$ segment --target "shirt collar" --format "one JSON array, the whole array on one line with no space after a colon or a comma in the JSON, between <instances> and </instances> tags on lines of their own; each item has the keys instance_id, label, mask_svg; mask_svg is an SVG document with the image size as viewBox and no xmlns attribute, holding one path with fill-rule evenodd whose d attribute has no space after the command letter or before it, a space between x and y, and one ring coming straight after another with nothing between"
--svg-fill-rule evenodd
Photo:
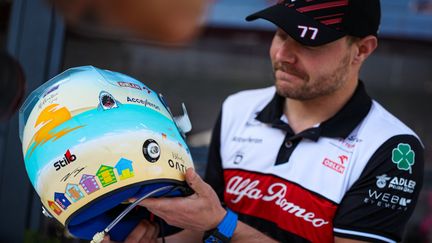
<instances>
[{"instance_id":1,"label":"shirt collar","mask_svg":"<svg viewBox=\"0 0 432 243\"><path fill-rule=\"evenodd\" d=\"M372 105L372 101L365 89L363 82L359 81L356 89L353 95L340 111L335 114L334 116L323 122L319 126L308 129L296 135L292 134L296 137L299 136L309 138L316 141L320 136L331 137L339 137L346 138L368 113ZM271 124L273 127L285 130L289 132L293 133L289 125L281 121L280 119L283 113L284 102L285 98L275 93L275 94L271 101L260 111L256 117L257 120L267 124Z\"/></svg>"}]
</instances>

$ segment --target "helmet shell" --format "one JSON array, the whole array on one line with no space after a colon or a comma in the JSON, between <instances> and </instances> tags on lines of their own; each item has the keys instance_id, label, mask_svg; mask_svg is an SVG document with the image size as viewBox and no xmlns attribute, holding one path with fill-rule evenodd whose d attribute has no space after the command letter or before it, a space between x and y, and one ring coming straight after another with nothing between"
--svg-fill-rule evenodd
<instances>
[{"instance_id":1,"label":"helmet shell","mask_svg":"<svg viewBox=\"0 0 432 243\"><path fill-rule=\"evenodd\" d=\"M193 167L192 157L184 139L162 97L142 83L124 74L96 68L92 66L83 66L69 69L53 78L33 92L25 102L20 111L20 130L25 166L30 180L41 199L43 205L51 215L68 228L68 224L78 225L95 217L132 196L147 186L155 187L168 184L184 185L184 174L187 168Z\"/></svg>"}]
</instances>

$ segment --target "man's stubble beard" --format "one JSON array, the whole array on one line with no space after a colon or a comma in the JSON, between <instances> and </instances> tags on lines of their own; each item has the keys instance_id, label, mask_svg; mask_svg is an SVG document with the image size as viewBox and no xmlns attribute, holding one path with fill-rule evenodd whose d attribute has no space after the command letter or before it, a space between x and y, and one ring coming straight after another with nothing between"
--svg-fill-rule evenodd
<instances>
[{"instance_id":1,"label":"man's stubble beard","mask_svg":"<svg viewBox=\"0 0 432 243\"><path fill-rule=\"evenodd\" d=\"M303 80L303 82L299 87L293 88L285 88L276 81L276 90L279 95L283 97L298 100L309 100L314 99L318 97L330 95L336 91L341 87L347 82L348 70L349 69L350 57L349 53L341 60L338 66L333 72L328 74L322 75L313 80L310 79L308 75L304 72L297 70L293 68L280 63L275 63L274 72L278 69L285 70L283 71L289 70L290 73L295 75ZM282 82L287 82L285 81L279 81Z\"/></svg>"}]
</instances>

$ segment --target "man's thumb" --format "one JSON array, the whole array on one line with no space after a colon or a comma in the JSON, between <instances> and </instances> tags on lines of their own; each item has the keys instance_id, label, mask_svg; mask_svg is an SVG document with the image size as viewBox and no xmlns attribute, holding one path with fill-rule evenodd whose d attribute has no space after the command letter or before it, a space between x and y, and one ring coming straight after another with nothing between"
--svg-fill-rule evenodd
<instances>
[{"instance_id":1,"label":"man's thumb","mask_svg":"<svg viewBox=\"0 0 432 243\"><path fill-rule=\"evenodd\" d=\"M201 194L205 192L206 184L201 178L195 171L193 168L188 168L185 175L186 179L186 181L191 188L198 194Z\"/></svg>"}]
</instances>

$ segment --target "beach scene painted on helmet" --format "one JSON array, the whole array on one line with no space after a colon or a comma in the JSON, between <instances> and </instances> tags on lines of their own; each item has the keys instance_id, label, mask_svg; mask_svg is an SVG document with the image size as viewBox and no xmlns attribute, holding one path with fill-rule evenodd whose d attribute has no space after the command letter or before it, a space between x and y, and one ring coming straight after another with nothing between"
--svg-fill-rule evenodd
<instances>
[{"instance_id":1,"label":"beach scene painted on helmet","mask_svg":"<svg viewBox=\"0 0 432 243\"><path fill-rule=\"evenodd\" d=\"M30 147L25 155L26 167L31 181L33 185L37 185L37 179L42 169L46 166L50 166L74 144L86 144L91 141L113 137L117 134L122 134L139 129L149 132L154 131L159 131L165 135L166 139L173 141L175 144L179 143L186 149L186 144L181 136L178 132L173 121L164 116L161 116L159 112L149 109L144 112L142 106L133 104L124 104L117 108L108 110L102 110L94 109L80 114L67 120L46 133L50 135L45 138L44 143L37 144L35 141ZM125 142L114 144L110 149L115 149L124 146ZM62 131L69 131L66 136L56 137L51 134L59 134ZM136 135L130 134L131 137L137 139ZM144 142L145 138L144 136L141 141ZM129 148L122 148L127 150Z\"/></svg>"},{"instance_id":2,"label":"beach scene painted on helmet","mask_svg":"<svg viewBox=\"0 0 432 243\"><path fill-rule=\"evenodd\" d=\"M30 114L24 118L25 126L21 132L24 134L22 140L24 153L25 157L30 147L37 146L64 134L74 128L69 127L63 131L58 130L54 135L52 129L69 119L82 113L89 112L96 108L103 110L117 108L117 103L122 104L134 104L143 106L157 111L162 115L170 119L171 116L160 100L157 94L142 83L128 76L121 74L88 66L67 70L60 75L55 77L36 90L32 92L29 99L38 101L34 104L30 102L24 109L24 113ZM114 103L111 108L110 102Z\"/></svg>"},{"instance_id":3,"label":"beach scene painted on helmet","mask_svg":"<svg viewBox=\"0 0 432 243\"><path fill-rule=\"evenodd\" d=\"M129 185L148 183L153 180L168 180L180 182L184 180L184 173L187 168L194 167L190 153L174 126L169 120L159 120L144 112L140 112L147 115L141 116L137 120L133 119L129 122L124 116L102 125L100 123L85 126L55 141L50 141L37 148L26 165L36 190L47 201L42 201L46 208L62 222L66 221L68 217L85 204L97 199L106 193L116 190ZM143 144L149 139L157 141L160 147L160 157L154 162L147 160L143 153ZM59 196L64 194L64 198L68 199L71 204L62 209ZM77 117L82 120L94 118L95 114L92 115ZM93 126L93 132L91 136L78 136L89 133ZM145 125L139 120L153 120ZM63 145L54 145L58 142ZM127 127L134 128L129 131ZM49 154L57 154L53 157ZM61 165L55 167L56 163ZM67 147L68 143L72 147Z\"/></svg>"},{"instance_id":4,"label":"beach scene painted on helmet","mask_svg":"<svg viewBox=\"0 0 432 243\"><path fill-rule=\"evenodd\" d=\"M191 155L184 138L162 96L150 89L144 84L126 75L88 66L67 70L32 92L21 111L20 121L20 131L26 170L31 183L41 198L42 203L49 213L63 224L78 210L85 204L98 200L108 193L112 193L125 187L129 187L159 181L181 184L185 181L184 175L187 168L194 167Z\"/></svg>"}]
</instances>

